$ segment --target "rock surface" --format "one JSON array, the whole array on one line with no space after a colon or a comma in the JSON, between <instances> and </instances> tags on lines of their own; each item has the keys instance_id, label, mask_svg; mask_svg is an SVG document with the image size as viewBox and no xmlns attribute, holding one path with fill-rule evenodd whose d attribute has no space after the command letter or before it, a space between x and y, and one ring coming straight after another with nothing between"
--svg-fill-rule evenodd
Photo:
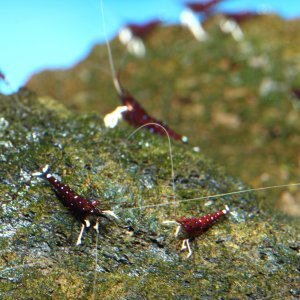
<instances>
[{"instance_id":1,"label":"rock surface","mask_svg":"<svg viewBox=\"0 0 300 300\"><path fill-rule=\"evenodd\" d=\"M153 32L146 41L147 52L144 59L135 58L129 55L124 59L125 48L116 40L111 42L114 59L123 84L142 104L150 114L166 122L176 131L189 137L191 144L199 146L206 153L235 176L256 187L299 182L300 174L300 112L300 102L293 91L300 88L299 46L300 42L300 19L285 20L275 15L265 15L242 23L244 38L236 42L231 35L225 34L220 30L220 15L209 19L205 26L210 38L205 42L197 42L187 29L180 27L164 26ZM113 110L120 103L113 87L108 64L106 45L97 45L91 52L87 58L69 70L46 71L36 75L28 82L27 86L41 95L45 95L58 99L70 108L80 111L92 111L103 115ZM267 190L268 205L275 205L283 211L291 215L300 217L300 189L275 190Z\"/></svg>"},{"instance_id":2,"label":"rock surface","mask_svg":"<svg viewBox=\"0 0 300 300\"><path fill-rule=\"evenodd\" d=\"M18 94L11 96L0 95L0 202L0 299L295 299L299 297L299 228L296 223L273 210L261 211L261 203L251 194L234 195L181 203L176 207L168 204L173 198L167 140L142 130L128 141L127 137L133 130L123 129L108 130L104 128L98 114L72 112L53 99L40 97L23 89ZM225 174L224 170L216 166L201 153L194 152L189 145L174 144L173 148L177 199L185 199L245 189L243 183ZM74 246L81 225L61 203L47 182L30 175L48 163L53 173L77 192L89 199L101 199L102 208L112 208L121 220L117 223L102 220L97 249L95 232L90 230L84 234L82 245ZM232 213L191 244L194 252L192 258L186 260L186 252L180 253L180 242L173 239L174 228L162 225L162 221L180 216L200 216L223 208L225 204L230 206ZM163 203L167 206L140 209L139 206Z\"/></svg>"}]
</instances>

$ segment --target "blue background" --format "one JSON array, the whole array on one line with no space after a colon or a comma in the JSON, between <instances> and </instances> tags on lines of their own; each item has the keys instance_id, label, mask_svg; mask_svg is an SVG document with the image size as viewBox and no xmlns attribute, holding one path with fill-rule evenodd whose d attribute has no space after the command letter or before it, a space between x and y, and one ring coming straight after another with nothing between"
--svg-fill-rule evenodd
<instances>
[{"instance_id":1,"label":"blue background","mask_svg":"<svg viewBox=\"0 0 300 300\"><path fill-rule=\"evenodd\" d=\"M100 0L54 0L50 1L40 0L12 0L8 1L0 0L0 69L8 78L14 91L24 84L31 74L46 68L55 68L70 67L86 56L94 44L104 41L104 31L102 27ZM159 17L168 23L177 23L180 13L184 6L184 2L180 0L153 0L149 1L127 0L104 0L105 21L107 34L109 38L114 36L122 25L128 22L141 22ZM235 11L249 9L258 12L264 11L275 12L286 18L292 18L300 16L300 0L287 0L283 1L277 0L226 0L218 6L218 10ZM0 88L2 92L10 92L10 88L1 83Z\"/></svg>"}]
</instances>

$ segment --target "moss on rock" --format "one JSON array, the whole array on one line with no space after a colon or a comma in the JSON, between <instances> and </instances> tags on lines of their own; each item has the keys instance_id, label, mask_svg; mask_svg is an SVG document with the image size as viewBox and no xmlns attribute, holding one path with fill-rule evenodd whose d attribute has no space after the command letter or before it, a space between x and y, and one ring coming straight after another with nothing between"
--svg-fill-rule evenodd
<instances>
[{"instance_id":1,"label":"moss on rock","mask_svg":"<svg viewBox=\"0 0 300 300\"><path fill-rule=\"evenodd\" d=\"M300 177L299 152L300 147L299 100L292 91L300 88L299 46L300 42L300 19L286 20L276 15L264 14L241 24L245 36L241 41L235 41L231 35L225 34L220 30L220 16L211 17L203 24L209 35L209 40L200 43L193 38L188 29L181 26L161 26L146 39L147 55L142 59L127 55L124 63L124 47L115 38L111 43L112 51L116 66L121 66L120 77L124 86L138 99L151 115L165 121L176 131L189 137L191 143L198 146L219 164L225 166L230 173L257 187L298 182ZM110 77L106 45L97 45L86 58L71 69L55 71L45 71L32 77L26 86L42 95L47 95L63 102L70 108L80 111L95 111L103 115L113 110L119 102ZM274 190L267 190L268 205L275 205L285 213L300 217L300 194L299 189Z\"/></svg>"},{"instance_id":2,"label":"moss on rock","mask_svg":"<svg viewBox=\"0 0 300 300\"><path fill-rule=\"evenodd\" d=\"M0 96L0 151L1 166L0 192L1 198L0 217L0 295L1 299L93 299L166 299L222 299L295 298L299 296L297 263L299 248L297 240L297 229L291 219L284 219L272 211L264 212L259 209L261 203L251 194L234 195L181 203L176 209L177 215L194 216L209 213L223 208L226 203L231 207L232 215L220 222L192 244L194 254L191 259L186 259L186 253L179 253L179 242L173 238L173 228L162 225L163 220L175 218L175 208L171 205L140 210L139 206L173 202L172 184L167 140L142 130L132 139L126 140L132 129L105 129L97 114L71 112L54 100L42 98L24 89L12 96ZM224 170L215 165L201 153L194 152L189 146L173 143L177 199L184 199L226 192L245 188L243 183L225 174ZM31 178L31 174L48 163L53 173L80 194L90 199L101 199L102 208L112 208L120 218L120 222L116 224L102 220L97 250L95 232L91 230L83 234L83 245L75 246L75 241L81 225L60 202L48 183L39 178Z\"/></svg>"}]
</instances>

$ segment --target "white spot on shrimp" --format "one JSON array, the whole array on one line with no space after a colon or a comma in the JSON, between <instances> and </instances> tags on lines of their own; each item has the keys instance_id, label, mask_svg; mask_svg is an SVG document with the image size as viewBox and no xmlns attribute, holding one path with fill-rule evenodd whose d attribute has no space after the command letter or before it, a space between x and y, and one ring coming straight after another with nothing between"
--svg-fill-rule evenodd
<instances>
[{"instance_id":1,"label":"white spot on shrimp","mask_svg":"<svg viewBox=\"0 0 300 300\"><path fill-rule=\"evenodd\" d=\"M187 143L188 141L188 137L184 136L182 136L182 142Z\"/></svg>"}]
</instances>

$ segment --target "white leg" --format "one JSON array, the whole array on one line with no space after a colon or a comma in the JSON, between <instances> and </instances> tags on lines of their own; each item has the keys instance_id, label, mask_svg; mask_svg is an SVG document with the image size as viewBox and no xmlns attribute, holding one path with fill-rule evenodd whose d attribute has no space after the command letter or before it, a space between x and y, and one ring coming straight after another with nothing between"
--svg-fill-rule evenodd
<instances>
[{"instance_id":1,"label":"white leg","mask_svg":"<svg viewBox=\"0 0 300 300\"><path fill-rule=\"evenodd\" d=\"M178 226L176 229L174 236L175 235L176 238L178 236L180 229L181 226ZM184 241L183 240L183 242L184 242Z\"/></svg>"},{"instance_id":2,"label":"white leg","mask_svg":"<svg viewBox=\"0 0 300 300\"><path fill-rule=\"evenodd\" d=\"M178 224L178 222L171 220L166 220L162 222L164 223L162 224L168 224L166 225L171 224Z\"/></svg>"},{"instance_id":3,"label":"white leg","mask_svg":"<svg viewBox=\"0 0 300 300\"><path fill-rule=\"evenodd\" d=\"M192 254L192 251L189 244L189 240L187 238L186 243L187 247L189 252L187 256L188 259Z\"/></svg>"},{"instance_id":4,"label":"white leg","mask_svg":"<svg viewBox=\"0 0 300 300\"><path fill-rule=\"evenodd\" d=\"M95 225L92 227L97 231L95 232L99 233L99 225L98 220Z\"/></svg>"},{"instance_id":5,"label":"white leg","mask_svg":"<svg viewBox=\"0 0 300 300\"><path fill-rule=\"evenodd\" d=\"M89 220L87 218L85 221L84 219L85 225L86 227L90 227L90 225L91 225Z\"/></svg>"},{"instance_id":6,"label":"white leg","mask_svg":"<svg viewBox=\"0 0 300 300\"><path fill-rule=\"evenodd\" d=\"M77 240L76 245L80 245L81 244L81 240L84 230L85 226L86 225L82 224L81 230Z\"/></svg>"},{"instance_id":7,"label":"white leg","mask_svg":"<svg viewBox=\"0 0 300 300\"><path fill-rule=\"evenodd\" d=\"M188 241L186 238L184 241L183 239L181 250L185 250L187 248L186 243L186 241Z\"/></svg>"}]
</instances>

